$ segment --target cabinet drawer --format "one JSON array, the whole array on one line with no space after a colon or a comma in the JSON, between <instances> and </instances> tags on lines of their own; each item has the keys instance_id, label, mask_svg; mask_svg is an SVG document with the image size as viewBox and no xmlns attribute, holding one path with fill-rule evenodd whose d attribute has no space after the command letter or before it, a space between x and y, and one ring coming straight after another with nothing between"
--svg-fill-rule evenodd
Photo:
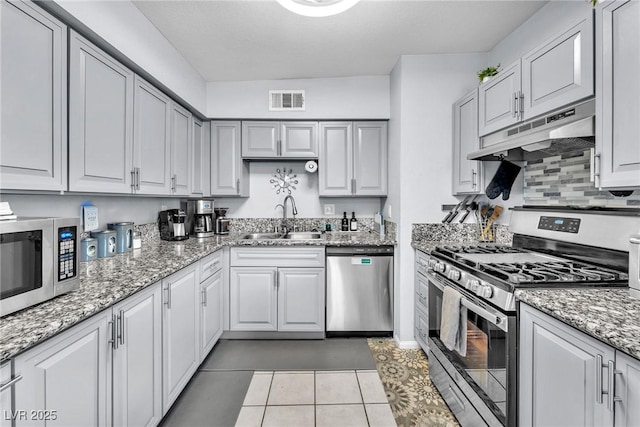
<instances>
[{"instance_id":1,"label":"cabinet drawer","mask_svg":"<svg viewBox=\"0 0 640 427\"><path fill-rule=\"evenodd\" d=\"M200 260L200 281L201 283L210 277L216 272L222 268L222 259L223 251L219 250L205 257Z\"/></svg>"},{"instance_id":2,"label":"cabinet drawer","mask_svg":"<svg viewBox=\"0 0 640 427\"><path fill-rule=\"evenodd\" d=\"M324 267L325 263L324 252L324 247L271 247L267 248L261 247L251 247L249 248L239 247L237 248L231 248L230 262L232 266L258 266L281 267Z\"/></svg>"},{"instance_id":3,"label":"cabinet drawer","mask_svg":"<svg viewBox=\"0 0 640 427\"><path fill-rule=\"evenodd\" d=\"M423 350L426 352L428 351L427 337L429 332L428 327L428 317L425 311L424 311L418 306L416 306L415 311L415 317L414 321L415 325L415 331L414 335Z\"/></svg>"},{"instance_id":4,"label":"cabinet drawer","mask_svg":"<svg viewBox=\"0 0 640 427\"><path fill-rule=\"evenodd\" d=\"M425 276L427 276L427 272L428 264L429 257L424 253L420 251L416 250L415 263L415 268L416 272L421 274Z\"/></svg>"}]
</instances>

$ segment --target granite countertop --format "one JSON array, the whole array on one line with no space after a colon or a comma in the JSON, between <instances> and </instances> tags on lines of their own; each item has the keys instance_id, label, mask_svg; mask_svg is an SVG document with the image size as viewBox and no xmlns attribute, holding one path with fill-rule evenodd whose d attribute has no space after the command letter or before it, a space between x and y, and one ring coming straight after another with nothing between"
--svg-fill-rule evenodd
<instances>
[{"instance_id":1,"label":"granite countertop","mask_svg":"<svg viewBox=\"0 0 640 427\"><path fill-rule=\"evenodd\" d=\"M528 289L516 290L515 296L518 300L536 308L569 325L640 360L640 299L632 298L628 288L582 288L580 289Z\"/></svg>"},{"instance_id":2,"label":"granite countertop","mask_svg":"<svg viewBox=\"0 0 640 427\"><path fill-rule=\"evenodd\" d=\"M239 233L202 239L189 239L181 242L151 241L145 242L142 248L128 253L80 264L80 289L7 316L0 319L0 363L61 332L122 300L136 292L168 276L225 246L372 246L395 245L396 241L373 233L362 232L358 233L327 233L319 240L238 240Z\"/></svg>"}]
</instances>

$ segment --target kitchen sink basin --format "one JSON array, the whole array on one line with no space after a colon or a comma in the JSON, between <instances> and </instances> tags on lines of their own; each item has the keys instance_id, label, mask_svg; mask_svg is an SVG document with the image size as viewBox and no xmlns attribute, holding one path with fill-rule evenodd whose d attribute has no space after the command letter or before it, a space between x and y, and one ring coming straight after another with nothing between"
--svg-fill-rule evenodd
<instances>
[{"instance_id":1,"label":"kitchen sink basin","mask_svg":"<svg viewBox=\"0 0 640 427\"><path fill-rule=\"evenodd\" d=\"M283 238L283 235L279 233L249 233L238 236L240 239L249 240L271 239L276 239Z\"/></svg>"},{"instance_id":2,"label":"kitchen sink basin","mask_svg":"<svg viewBox=\"0 0 640 427\"><path fill-rule=\"evenodd\" d=\"M283 237L284 239L297 240L308 240L321 239L323 235L319 232L290 232Z\"/></svg>"}]
</instances>

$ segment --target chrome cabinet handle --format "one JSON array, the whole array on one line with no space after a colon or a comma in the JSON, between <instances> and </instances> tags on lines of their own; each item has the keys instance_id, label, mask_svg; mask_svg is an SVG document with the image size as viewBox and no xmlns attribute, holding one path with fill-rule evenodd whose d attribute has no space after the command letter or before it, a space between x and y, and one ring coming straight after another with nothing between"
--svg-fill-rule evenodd
<instances>
[{"instance_id":1,"label":"chrome cabinet handle","mask_svg":"<svg viewBox=\"0 0 640 427\"><path fill-rule=\"evenodd\" d=\"M130 172L131 181L131 185L132 191L135 191L136 189L136 168L133 168Z\"/></svg>"},{"instance_id":2,"label":"chrome cabinet handle","mask_svg":"<svg viewBox=\"0 0 640 427\"><path fill-rule=\"evenodd\" d=\"M17 376L6 383L1 385L0 386L0 392L2 392L11 387L22 379L22 375L19 375Z\"/></svg>"},{"instance_id":3,"label":"chrome cabinet handle","mask_svg":"<svg viewBox=\"0 0 640 427\"><path fill-rule=\"evenodd\" d=\"M596 394L596 403L601 404L603 403L603 399L602 378L603 358L601 354L596 355L596 360L595 364L596 368L595 386Z\"/></svg>"},{"instance_id":4,"label":"chrome cabinet handle","mask_svg":"<svg viewBox=\"0 0 640 427\"><path fill-rule=\"evenodd\" d=\"M114 350L118 348L118 345L116 337L116 324L117 320L115 315L113 314L112 313L112 318L109 322L108 320L108 325L111 329L111 338L107 341L111 345Z\"/></svg>"},{"instance_id":5,"label":"chrome cabinet handle","mask_svg":"<svg viewBox=\"0 0 640 427\"><path fill-rule=\"evenodd\" d=\"M357 179L353 178L351 180L351 193L354 194L355 194L356 190L356 180Z\"/></svg>"},{"instance_id":6,"label":"chrome cabinet handle","mask_svg":"<svg viewBox=\"0 0 640 427\"><path fill-rule=\"evenodd\" d=\"M239 177L236 181L236 186L237 194L240 194L240 181Z\"/></svg>"},{"instance_id":7,"label":"chrome cabinet handle","mask_svg":"<svg viewBox=\"0 0 640 427\"><path fill-rule=\"evenodd\" d=\"M125 344L125 315L124 310L120 310L119 319L120 342L121 346Z\"/></svg>"},{"instance_id":8,"label":"chrome cabinet handle","mask_svg":"<svg viewBox=\"0 0 640 427\"><path fill-rule=\"evenodd\" d=\"M166 293L166 297L164 303L166 305L168 309L171 309L171 292L170 288L171 284L169 283L165 289Z\"/></svg>"},{"instance_id":9,"label":"chrome cabinet handle","mask_svg":"<svg viewBox=\"0 0 640 427\"><path fill-rule=\"evenodd\" d=\"M600 183L601 171L600 169L601 163L600 164L601 158L601 154L594 154L593 157L593 176L594 186L598 188L600 187Z\"/></svg>"},{"instance_id":10,"label":"chrome cabinet handle","mask_svg":"<svg viewBox=\"0 0 640 427\"><path fill-rule=\"evenodd\" d=\"M517 110L518 96L517 92L514 92L512 102L513 100L512 111L512 117L515 118L517 117Z\"/></svg>"},{"instance_id":11,"label":"chrome cabinet handle","mask_svg":"<svg viewBox=\"0 0 640 427\"><path fill-rule=\"evenodd\" d=\"M519 109L520 119L522 120L524 116L524 93L521 91L519 91Z\"/></svg>"},{"instance_id":12,"label":"chrome cabinet handle","mask_svg":"<svg viewBox=\"0 0 640 427\"><path fill-rule=\"evenodd\" d=\"M476 169L472 169L472 188L476 188L477 184L476 178L477 174L478 173L474 170Z\"/></svg>"},{"instance_id":13,"label":"chrome cabinet handle","mask_svg":"<svg viewBox=\"0 0 640 427\"><path fill-rule=\"evenodd\" d=\"M277 142L277 156L281 156L282 154L282 142L283 141L279 140Z\"/></svg>"},{"instance_id":14,"label":"chrome cabinet handle","mask_svg":"<svg viewBox=\"0 0 640 427\"><path fill-rule=\"evenodd\" d=\"M461 400L457 394L450 385L449 388L448 388L454 398L461 407L464 411L465 410L465 406L463 401Z\"/></svg>"},{"instance_id":15,"label":"chrome cabinet handle","mask_svg":"<svg viewBox=\"0 0 640 427\"><path fill-rule=\"evenodd\" d=\"M206 290L204 289L201 290L202 305L205 307L207 306L207 297Z\"/></svg>"},{"instance_id":16,"label":"chrome cabinet handle","mask_svg":"<svg viewBox=\"0 0 640 427\"><path fill-rule=\"evenodd\" d=\"M138 167L135 168L136 182L136 189L139 190L140 190L140 168Z\"/></svg>"},{"instance_id":17,"label":"chrome cabinet handle","mask_svg":"<svg viewBox=\"0 0 640 427\"><path fill-rule=\"evenodd\" d=\"M615 403L622 401L622 397L615 397L615 375L622 375L622 371L616 370L614 361L610 360L608 363L608 395L607 408L612 412L614 411Z\"/></svg>"},{"instance_id":18,"label":"chrome cabinet handle","mask_svg":"<svg viewBox=\"0 0 640 427\"><path fill-rule=\"evenodd\" d=\"M177 176L175 173L171 178L171 190L174 192L176 192L177 184Z\"/></svg>"}]
</instances>

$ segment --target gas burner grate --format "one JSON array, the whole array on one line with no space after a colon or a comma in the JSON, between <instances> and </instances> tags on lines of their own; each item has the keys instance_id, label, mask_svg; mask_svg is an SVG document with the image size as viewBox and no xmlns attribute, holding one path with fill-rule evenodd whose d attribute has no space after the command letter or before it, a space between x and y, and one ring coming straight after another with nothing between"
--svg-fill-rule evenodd
<instances>
[{"instance_id":1,"label":"gas burner grate","mask_svg":"<svg viewBox=\"0 0 640 427\"><path fill-rule=\"evenodd\" d=\"M482 270L499 278L514 284L563 283L561 282L582 283L587 283L610 282L624 280L628 278L626 274L596 266L572 261L564 262L532 263L488 263L481 266Z\"/></svg>"},{"instance_id":2,"label":"gas burner grate","mask_svg":"<svg viewBox=\"0 0 640 427\"><path fill-rule=\"evenodd\" d=\"M438 246L434 251L446 254L453 258L457 258L456 255L469 254L486 254L509 253L519 253L528 252L523 250L509 246L489 245L476 245L472 246L462 245L458 245L454 246Z\"/></svg>"}]
</instances>

